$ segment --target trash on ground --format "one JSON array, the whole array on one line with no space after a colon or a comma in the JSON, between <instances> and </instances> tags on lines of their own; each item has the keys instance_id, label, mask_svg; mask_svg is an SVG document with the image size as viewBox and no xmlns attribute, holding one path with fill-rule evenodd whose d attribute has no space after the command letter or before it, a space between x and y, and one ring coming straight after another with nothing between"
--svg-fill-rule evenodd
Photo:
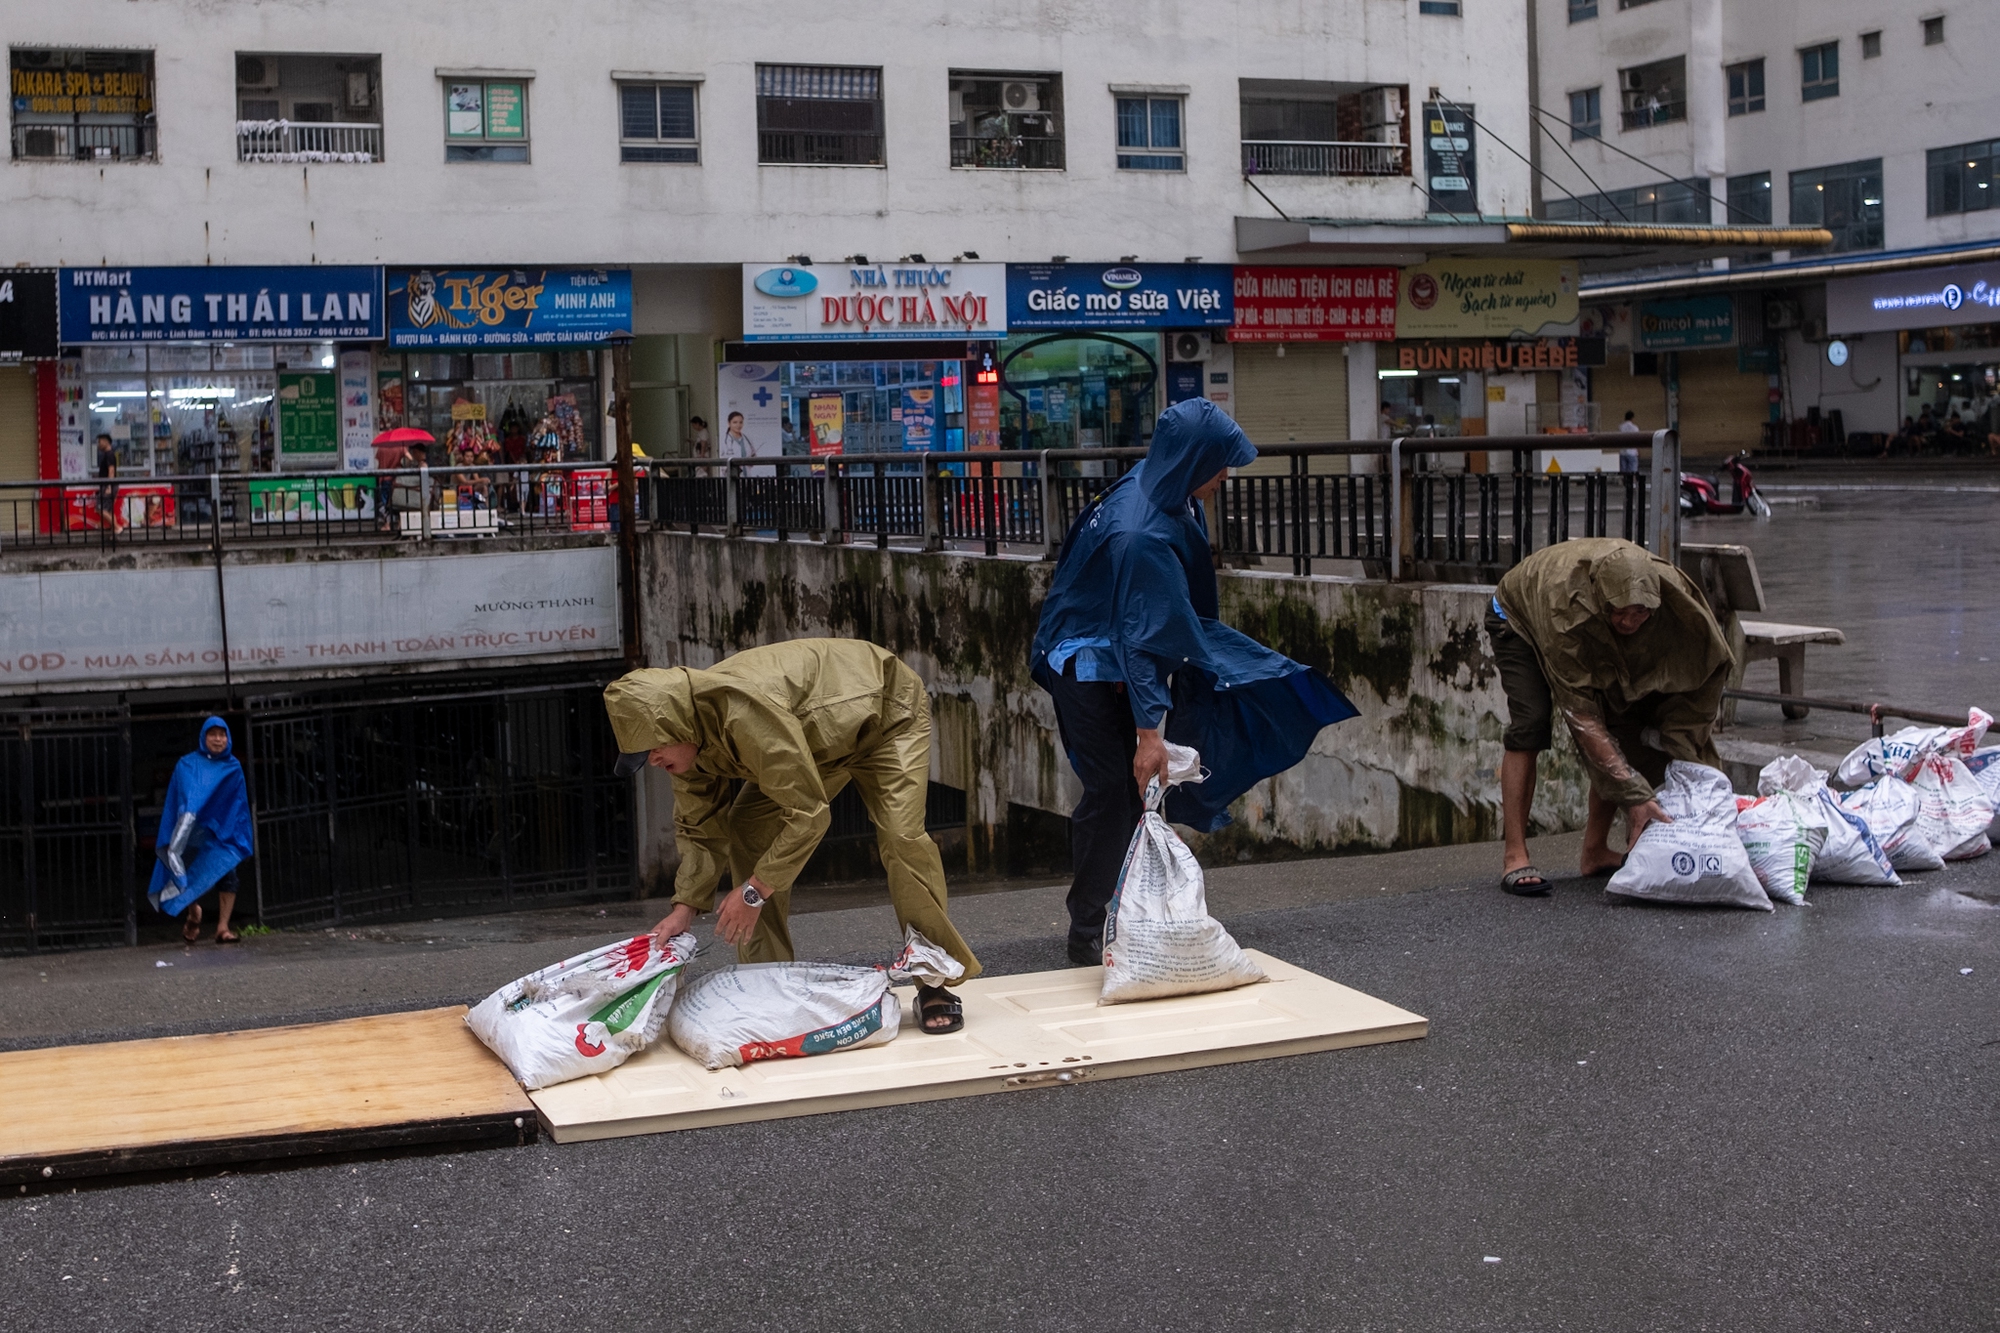
<instances>
[{"instance_id":1,"label":"trash on ground","mask_svg":"<svg viewBox=\"0 0 2000 1333\"><path fill-rule=\"evenodd\" d=\"M901 1001L890 993L891 986L913 982L936 987L962 978L965 967L910 926L901 955L883 968L808 962L755 963L732 966L697 978L680 991L668 1016L668 1032L674 1044L711 1070L769 1059L806 1056L890 1042L899 1034Z\"/></svg>"},{"instance_id":2,"label":"trash on ground","mask_svg":"<svg viewBox=\"0 0 2000 1333\"><path fill-rule=\"evenodd\" d=\"M1244 953L1224 927L1207 913L1203 874L1196 857L1158 812L1166 790L1156 778L1147 791L1145 812L1131 842L1106 918L1103 939L1104 980L1098 1003L1108 1004L1230 989L1267 980L1265 972ZM1199 753L1186 747L1168 744L1167 786L1203 780Z\"/></svg>"},{"instance_id":3,"label":"trash on ground","mask_svg":"<svg viewBox=\"0 0 2000 1333\"><path fill-rule=\"evenodd\" d=\"M503 986L465 1014L465 1023L504 1063L525 1088L532 1090L615 1068L659 1038L683 969L696 953L695 936L683 932L662 945L650 934L642 934L573 957Z\"/></svg>"},{"instance_id":4,"label":"trash on ground","mask_svg":"<svg viewBox=\"0 0 2000 1333\"><path fill-rule=\"evenodd\" d=\"M1727 904L1768 911L1773 907L1753 868L1737 829L1736 797L1726 776L1712 767L1676 760L1668 765L1665 782L1655 796L1673 823L1649 823L1606 888L1610 893L1663 902Z\"/></svg>"}]
</instances>

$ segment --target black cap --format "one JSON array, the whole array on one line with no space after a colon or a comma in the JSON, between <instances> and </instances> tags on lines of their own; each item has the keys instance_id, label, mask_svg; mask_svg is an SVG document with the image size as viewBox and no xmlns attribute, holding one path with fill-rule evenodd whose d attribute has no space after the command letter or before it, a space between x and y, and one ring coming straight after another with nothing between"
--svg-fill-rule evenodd
<instances>
[{"instance_id":1,"label":"black cap","mask_svg":"<svg viewBox=\"0 0 2000 1333\"><path fill-rule=\"evenodd\" d=\"M615 777L626 778L637 773L646 766L650 754L647 750L637 752L621 752L614 768Z\"/></svg>"}]
</instances>

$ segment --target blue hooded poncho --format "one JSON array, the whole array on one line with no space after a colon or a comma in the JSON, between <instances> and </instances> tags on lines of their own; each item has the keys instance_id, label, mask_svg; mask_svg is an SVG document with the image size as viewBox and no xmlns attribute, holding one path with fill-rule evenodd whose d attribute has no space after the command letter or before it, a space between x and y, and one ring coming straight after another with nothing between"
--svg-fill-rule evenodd
<instances>
[{"instance_id":1,"label":"blue hooded poncho","mask_svg":"<svg viewBox=\"0 0 2000 1333\"><path fill-rule=\"evenodd\" d=\"M1225 468L1242 467L1256 457L1255 448L1232 419L1205 399L1178 403L1161 415L1146 459L1103 492L1079 517L1068 535L1031 650L1031 673L1046 687L1073 659L1079 681L1123 681L1136 726L1155 729L1166 719L1166 739L1198 749L1210 776L1200 784L1172 788L1164 811L1170 820L1207 832L1230 823L1226 808L1256 782L1299 763L1323 726L1357 715L1354 706L1317 672L1264 647L1218 620L1218 593L1202 506L1191 501L1191 492Z\"/></svg>"},{"instance_id":2,"label":"blue hooded poncho","mask_svg":"<svg viewBox=\"0 0 2000 1333\"><path fill-rule=\"evenodd\" d=\"M177 763L168 788L156 846L167 848L184 813L195 814L196 828L184 851L185 879L175 877L164 860L156 860L148 898L163 914L178 916L253 852L253 828L243 770L233 754L233 741L220 757L208 754L204 739L210 730L219 728L229 735L228 725L213 715L203 722L195 751L182 757Z\"/></svg>"}]
</instances>

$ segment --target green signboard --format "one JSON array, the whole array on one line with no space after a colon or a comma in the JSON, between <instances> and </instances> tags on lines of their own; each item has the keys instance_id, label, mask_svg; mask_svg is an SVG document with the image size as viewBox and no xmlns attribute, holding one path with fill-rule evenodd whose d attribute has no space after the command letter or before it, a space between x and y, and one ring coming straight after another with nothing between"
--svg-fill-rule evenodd
<instances>
[{"instance_id":1,"label":"green signboard","mask_svg":"<svg viewBox=\"0 0 2000 1333\"><path fill-rule=\"evenodd\" d=\"M249 481L250 518L253 523L288 523L345 519L369 519L375 516L375 478L324 474L295 478Z\"/></svg>"},{"instance_id":2,"label":"green signboard","mask_svg":"<svg viewBox=\"0 0 2000 1333\"><path fill-rule=\"evenodd\" d=\"M1634 319L1641 349L1658 351L1733 346L1737 340L1734 319L1735 299L1727 294L1642 302Z\"/></svg>"},{"instance_id":3,"label":"green signboard","mask_svg":"<svg viewBox=\"0 0 2000 1333\"><path fill-rule=\"evenodd\" d=\"M524 114L525 102L523 86L518 83L493 83L485 85L486 135L489 139L521 139L525 137L525 125Z\"/></svg>"},{"instance_id":4,"label":"green signboard","mask_svg":"<svg viewBox=\"0 0 2000 1333\"><path fill-rule=\"evenodd\" d=\"M339 378L333 371L281 372L278 377L279 445L285 456L338 455L340 450Z\"/></svg>"}]
</instances>

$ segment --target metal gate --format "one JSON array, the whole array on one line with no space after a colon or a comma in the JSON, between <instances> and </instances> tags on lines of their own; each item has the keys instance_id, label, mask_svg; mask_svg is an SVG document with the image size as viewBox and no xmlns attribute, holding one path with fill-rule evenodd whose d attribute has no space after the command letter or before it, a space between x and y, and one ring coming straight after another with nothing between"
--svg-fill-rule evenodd
<instances>
[{"instance_id":1,"label":"metal gate","mask_svg":"<svg viewBox=\"0 0 2000 1333\"><path fill-rule=\"evenodd\" d=\"M130 718L123 710L83 712L0 712L0 953L136 942L136 847L133 824Z\"/></svg>"},{"instance_id":2,"label":"metal gate","mask_svg":"<svg viewBox=\"0 0 2000 1333\"><path fill-rule=\"evenodd\" d=\"M255 896L259 919L273 926L538 906L624 894L635 888L634 801L630 785L611 775L617 751L597 685L582 685L427 698L321 701L253 709L246 763L256 821Z\"/></svg>"}]
</instances>

